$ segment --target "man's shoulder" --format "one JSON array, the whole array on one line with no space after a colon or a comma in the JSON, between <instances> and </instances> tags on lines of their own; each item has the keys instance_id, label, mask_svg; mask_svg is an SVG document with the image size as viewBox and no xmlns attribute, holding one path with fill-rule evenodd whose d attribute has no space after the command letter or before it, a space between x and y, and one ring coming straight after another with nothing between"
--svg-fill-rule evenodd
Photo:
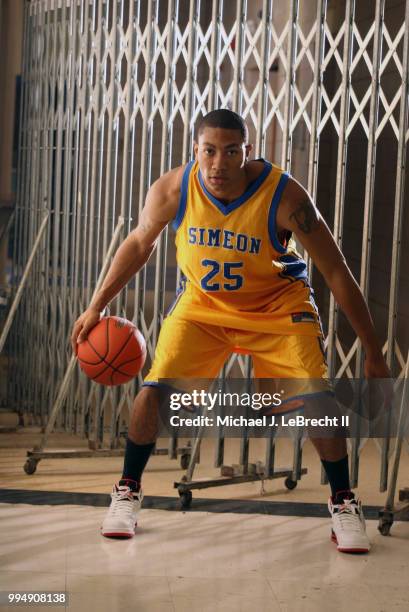
<instances>
[{"instance_id":1,"label":"man's shoulder","mask_svg":"<svg viewBox=\"0 0 409 612\"><path fill-rule=\"evenodd\" d=\"M182 182L184 171L187 165L182 165L169 170L165 173L156 181L159 186L173 189L180 190Z\"/></svg>"},{"instance_id":2,"label":"man's shoulder","mask_svg":"<svg viewBox=\"0 0 409 612\"><path fill-rule=\"evenodd\" d=\"M163 202L167 202L171 205L177 205L179 201L183 177L184 171L187 165L182 165L168 171L158 178L151 187L150 192L157 198Z\"/></svg>"},{"instance_id":3,"label":"man's shoulder","mask_svg":"<svg viewBox=\"0 0 409 612\"><path fill-rule=\"evenodd\" d=\"M261 159L251 160L247 162L245 166L248 177L251 182L255 180L260 176L264 169L265 165L265 160Z\"/></svg>"},{"instance_id":4,"label":"man's shoulder","mask_svg":"<svg viewBox=\"0 0 409 612\"><path fill-rule=\"evenodd\" d=\"M261 159L251 160L246 163L246 171L249 177L250 181L254 181L261 175L265 168L267 163L275 172L282 173L285 171L275 164L263 158L259 158Z\"/></svg>"}]
</instances>

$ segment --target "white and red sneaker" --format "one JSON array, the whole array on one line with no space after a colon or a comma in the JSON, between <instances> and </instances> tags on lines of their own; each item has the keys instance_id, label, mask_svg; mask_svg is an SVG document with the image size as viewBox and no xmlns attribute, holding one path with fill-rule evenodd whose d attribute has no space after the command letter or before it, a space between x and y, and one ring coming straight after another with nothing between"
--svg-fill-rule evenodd
<instances>
[{"instance_id":1,"label":"white and red sneaker","mask_svg":"<svg viewBox=\"0 0 409 612\"><path fill-rule=\"evenodd\" d=\"M365 521L363 513L361 501L355 497L353 493L349 491L337 493L336 503L331 497L328 502L328 508L332 517L332 527L331 540L337 544L337 548L340 552L353 553L367 553L370 549L370 543L366 533Z\"/></svg>"},{"instance_id":2,"label":"white and red sneaker","mask_svg":"<svg viewBox=\"0 0 409 612\"><path fill-rule=\"evenodd\" d=\"M112 501L101 528L101 532L103 536L107 537L130 538L134 536L137 523L137 516L141 508L141 503L143 498L143 494L142 490L135 481L125 479L119 481L118 485L114 485L111 495Z\"/></svg>"}]
</instances>

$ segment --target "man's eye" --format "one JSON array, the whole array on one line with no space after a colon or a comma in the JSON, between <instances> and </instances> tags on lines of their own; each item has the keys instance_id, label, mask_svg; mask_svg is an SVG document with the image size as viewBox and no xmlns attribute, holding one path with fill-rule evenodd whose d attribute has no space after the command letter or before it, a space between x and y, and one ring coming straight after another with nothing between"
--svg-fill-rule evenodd
<instances>
[{"instance_id":1,"label":"man's eye","mask_svg":"<svg viewBox=\"0 0 409 612\"><path fill-rule=\"evenodd\" d=\"M236 150L230 150L228 153L229 156L232 156L237 155L238 151Z\"/></svg>"},{"instance_id":2,"label":"man's eye","mask_svg":"<svg viewBox=\"0 0 409 612\"><path fill-rule=\"evenodd\" d=\"M213 152L213 150L211 149L205 149L205 153L209 155L211 155Z\"/></svg>"}]
</instances>

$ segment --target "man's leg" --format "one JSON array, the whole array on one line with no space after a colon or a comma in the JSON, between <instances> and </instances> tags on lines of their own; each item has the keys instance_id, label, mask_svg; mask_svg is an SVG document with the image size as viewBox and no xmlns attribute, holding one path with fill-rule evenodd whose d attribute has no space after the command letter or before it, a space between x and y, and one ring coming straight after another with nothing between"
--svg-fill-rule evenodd
<instances>
[{"instance_id":1,"label":"man's leg","mask_svg":"<svg viewBox=\"0 0 409 612\"><path fill-rule=\"evenodd\" d=\"M141 480L143 472L154 447L158 432L159 411L163 387L159 381L166 379L188 384L199 378L214 378L218 373L231 349L223 329L178 319L173 314L164 319L155 352L155 357L151 368L145 379L145 385L135 399L130 420L122 477L118 484L113 487L111 506L102 527L102 534L111 537L133 537L137 513L140 509L142 498Z\"/></svg>"},{"instance_id":2,"label":"man's leg","mask_svg":"<svg viewBox=\"0 0 409 612\"><path fill-rule=\"evenodd\" d=\"M122 480L131 480L139 489L143 471L148 461L155 444L158 432L158 415L159 397L160 389L148 386L141 389L134 401L128 432L124 461Z\"/></svg>"},{"instance_id":3,"label":"man's leg","mask_svg":"<svg viewBox=\"0 0 409 612\"><path fill-rule=\"evenodd\" d=\"M128 538L134 536L137 516L140 509L143 496L141 486L141 477L155 444L158 431L158 421L159 389L154 387L143 387L135 399L131 416L126 445L122 477L117 485L115 484L111 495L112 499L110 508L102 526L102 535L109 537L117 537Z\"/></svg>"},{"instance_id":4,"label":"man's leg","mask_svg":"<svg viewBox=\"0 0 409 612\"><path fill-rule=\"evenodd\" d=\"M315 419L329 418L338 425L329 425L321 428L311 427L307 428L307 433L316 449L320 458L328 479L331 489L331 495L333 500L338 501L338 497L342 500L346 493L350 493L350 485L348 459L346 440L348 436L348 430L341 425L341 414L336 399L332 395L326 394L321 394L311 398L305 398L304 403L304 413L305 417Z\"/></svg>"},{"instance_id":5,"label":"man's leg","mask_svg":"<svg viewBox=\"0 0 409 612\"><path fill-rule=\"evenodd\" d=\"M327 476L331 489L332 498L336 500L338 496L350 491L349 469L348 462L348 457L346 443L345 439L340 437L330 438L316 438L312 437L311 440L318 453Z\"/></svg>"},{"instance_id":6,"label":"man's leg","mask_svg":"<svg viewBox=\"0 0 409 612\"><path fill-rule=\"evenodd\" d=\"M315 438L313 433L310 438L319 455L331 488L331 496L328 503L328 507L332 517L332 527L331 538L337 545L338 550L342 552L361 553L368 552L370 548L369 540L366 534L365 523L361 503L350 489L348 457L345 437Z\"/></svg>"},{"instance_id":7,"label":"man's leg","mask_svg":"<svg viewBox=\"0 0 409 612\"><path fill-rule=\"evenodd\" d=\"M305 397L304 413L305 417L339 416L338 407L330 392L330 384L326 385L328 373L322 348L322 338L311 336L277 336L266 334L248 336L248 341L243 348L251 347L256 377L268 379L280 379L280 385L286 390L285 397L287 401L281 406L281 410L289 409L293 403L295 409L300 407L290 399ZM337 542L338 550L345 552L366 552L370 549L369 541L366 535L364 518L360 502L350 490L350 486L346 440L347 433L339 427L333 431L327 430L318 437L318 431L313 429L308 432L317 450L331 486L331 495L328 505L332 518L332 539Z\"/></svg>"}]
</instances>

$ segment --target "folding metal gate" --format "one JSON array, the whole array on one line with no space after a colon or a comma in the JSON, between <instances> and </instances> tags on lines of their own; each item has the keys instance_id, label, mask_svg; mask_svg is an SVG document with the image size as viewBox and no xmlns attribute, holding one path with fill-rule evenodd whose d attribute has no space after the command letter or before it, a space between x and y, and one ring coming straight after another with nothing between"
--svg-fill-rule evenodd
<instances>
[{"instance_id":1,"label":"folding metal gate","mask_svg":"<svg viewBox=\"0 0 409 612\"><path fill-rule=\"evenodd\" d=\"M408 121L408 62L409 2L391 3L326 2L219 0L34 0L26 4L23 89L17 218L14 239L13 283L16 288L46 214L50 215L10 337L9 350L12 368L7 403L45 425L71 356L69 338L72 323L89 301L116 227L121 240L135 224L150 183L165 171L191 158L194 124L200 115L214 108L229 107L246 117L257 156L266 156L293 173L308 188L330 225L372 307L387 358L398 380L402 378L409 339L404 323L409 315L405 298L407 271L400 268L401 245L406 235L403 223ZM111 448L116 446L140 380L114 391L92 385L74 372L57 424L68 431L88 435L98 445L107 429ZM165 230L152 261L116 300L112 310L132 318L144 333L152 357L165 306L175 289L177 277L172 241ZM339 318L336 305L316 276L310 261L327 336L327 354L332 376L361 377L363 370L362 347ZM389 450L388 438L381 445L381 487L385 488ZM353 478L357 480L359 452L364 440L353 441ZM246 374L246 363L236 356L226 366L227 373L235 361Z\"/></svg>"}]
</instances>

